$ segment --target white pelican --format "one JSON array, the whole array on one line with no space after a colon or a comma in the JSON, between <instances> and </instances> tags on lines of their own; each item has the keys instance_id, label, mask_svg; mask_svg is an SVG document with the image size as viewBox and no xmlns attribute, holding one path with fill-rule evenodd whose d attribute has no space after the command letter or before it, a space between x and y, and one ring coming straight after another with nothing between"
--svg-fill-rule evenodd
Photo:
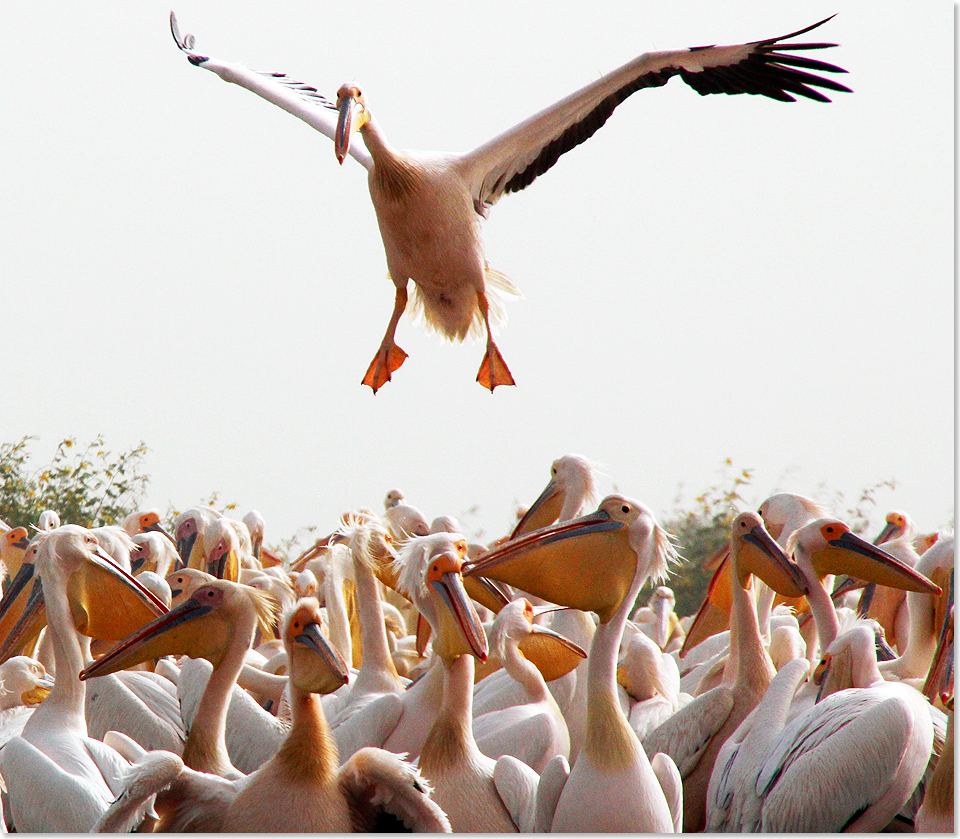
<instances>
[{"instance_id":1,"label":"white pelican","mask_svg":"<svg viewBox=\"0 0 960 839\"><path fill-rule=\"evenodd\" d=\"M587 655L582 649L552 630L534 623L535 612L533 604L525 598L519 598L503 607L494 621L490 642L499 655L504 670L522 690L519 700L506 707L483 714L474 714L473 732L476 743L483 753L494 759L507 754L522 760L539 774L551 758L560 753L568 760L570 756L570 739L565 720L540 670L523 652L523 642L540 640L547 636L573 652L570 663L574 666Z\"/></svg>"},{"instance_id":2,"label":"white pelican","mask_svg":"<svg viewBox=\"0 0 960 839\"><path fill-rule=\"evenodd\" d=\"M912 591L941 594L940 588L910 566L852 533L849 526L838 519L822 518L806 524L792 535L790 542L794 558L804 574L809 588L807 598L815 623L820 650L828 647L836 637L839 626L837 612L822 579L830 575L845 573L858 579ZM817 645L808 642L808 661L817 653Z\"/></svg>"},{"instance_id":3,"label":"white pelican","mask_svg":"<svg viewBox=\"0 0 960 839\"><path fill-rule=\"evenodd\" d=\"M433 832L450 830L443 812L430 799L416 770L393 754L376 749L363 749L338 772L338 754L317 694L331 692L347 680L347 666L320 632L320 607L315 599L299 600L284 621L283 638L289 661L292 722L290 732L275 756L254 773L237 784L238 793L228 807L221 829L226 832L341 832L373 828L378 818L370 807L374 801L386 801L395 826L407 821L414 829Z\"/></svg>"},{"instance_id":4,"label":"white pelican","mask_svg":"<svg viewBox=\"0 0 960 839\"><path fill-rule=\"evenodd\" d=\"M132 538L137 547L130 553L131 569L132 573L136 575L144 571L151 571L165 578L176 569L179 556L172 540L155 532L136 533Z\"/></svg>"},{"instance_id":5,"label":"white pelican","mask_svg":"<svg viewBox=\"0 0 960 839\"><path fill-rule=\"evenodd\" d=\"M496 761L480 752L471 730L474 675L474 657L485 660L487 655L487 639L462 582L461 571L468 552L466 542L461 535L442 532L412 540L400 555L400 585L431 625L433 650L442 663L442 702L436 712L419 756L419 769L433 786L433 797L447 815L453 832L516 832L519 826L514 816L515 809L497 772L497 766L512 766L510 757ZM531 779L528 792L531 797L535 786Z\"/></svg>"},{"instance_id":6,"label":"white pelican","mask_svg":"<svg viewBox=\"0 0 960 839\"><path fill-rule=\"evenodd\" d=\"M901 684L884 682L877 668L872 625L862 623L833 641L827 652L826 662L834 655L852 656L855 687L834 692L791 722L782 725L792 690L775 691L759 705L755 718L745 724L719 758L711 784L709 830L828 833L833 832L876 832L887 826L911 796L926 769L934 741L928 702L918 691ZM792 688L803 674L804 661L790 662L776 678Z\"/></svg>"},{"instance_id":7,"label":"white pelican","mask_svg":"<svg viewBox=\"0 0 960 839\"><path fill-rule=\"evenodd\" d=\"M213 670L205 689L196 714L189 724L189 732L183 750L183 763L191 769L235 779L241 775L230 761L225 740L225 728L230 697L258 622L273 622L276 605L272 599L256 589L222 580L214 580L199 588L166 614L145 625L87 668L81 676L86 679L171 653L205 658L213 664Z\"/></svg>"},{"instance_id":8,"label":"white pelican","mask_svg":"<svg viewBox=\"0 0 960 839\"><path fill-rule=\"evenodd\" d=\"M466 573L479 574L512 585L555 603L597 613L600 619L588 657L588 697L585 741L564 783L565 760L558 756L545 768L538 796L538 828L562 832L672 832L679 817L675 768L665 777L662 758L652 765L620 706L616 682L617 653L628 615L645 580L662 580L676 555L668 536L646 507L621 495L611 495L603 499L595 513L535 531L502 544L470 564ZM551 820L540 804L547 773L553 783L550 798L557 801Z\"/></svg>"},{"instance_id":9,"label":"white pelican","mask_svg":"<svg viewBox=\"0 0 960 839\"><path fill-rule=\"evenodd\" d=\"M513 538L558 521L567 521L586 511L598 501L595 475L596 465L578 454L568 454L554 460L551 466L549 482L537 498L527 509L508 538Z\"/></svg>"},{"instance_id":10,"label":"white pelican","mask_svg":"<svg viewBox=\"0 0 960 839\"><path fill-rule=\"evenodd\" d=\"M949 578L954 566L954 540L952 536L941 540L919 557L915 570L943 588L943 594L937 597L926 593L910 592L905 595L909 622L909 631L905 642L900 638L900 656L892 660L881 662L878 667L885 678L906 681L921 690L931 668L943 619L942 611L950 603Z\"/></svg>"},{"instance_id":11,"label":"white pelican","mask_svg":"<svg viewBox=\"0 0 960 839\"><path fill-rule=\"evenodd\" d=\"M368 170L370 192L382 236L389 274L395 286L395 304L386 333L362 381L376 392L407 357L394 341L397 324L407 305L407 283L412 280L427 323L451 339L462 340L469 332L486 331L486 351L476 380L492 391L499 385L514 385L514 380L493 339L490 322L499 315L496 291L516 291L509 281L486 264L480 228L481 219L503 194L521 190L555 164L561 155L588 139L629 95L642 88L660 86L676 75L700 93L750 93L790 102L797 96L829 102L816 88L848 92L846 87L815 72L845 72L836 66L794 53L833 45L784 42L820 26L825 20L782 37L729 46L709 46L645 54L605 75L466 154L427 154L396 150L389 145L367 107L359 86L345 83L339 90L335 107L314 89L279 74L264 74L196 52L192 36L181 37L172 13L171 28L178 47L186 53L189 61L251 91L301 119L333 140L338 161L350 154ZM360 131L366 150L350 143L353 132ZM328 111L333 107L339 112L336 122Z\"/></svg>"},{"instance_id":12,"label":"white pelican","mask_svg":"<svg viewBox=\"0 0 960 839\"><path fill-rule=\"evenodd\" d=\"M137 510L127 516L122 523L122 527L129 536L134 537L138 534L155 532L161 534L173 545L174 539L163 527L161 523L161 516L158 509L151 509L147 510Z\"/></svg>"},{"instance_id":13,"label":"white pelican","mask_svg":"<svg viewBox=\"0 0 960 839\"><path fill-rule=\"evenodd\" d=\"M654 641L641 631L637 631L625 644L617 675L618 684L625 689L631 703L628 715L629 722L640 740L691 700L690 694L681 694L679 673L676 663L670 655L664 654Z\"/></svg>"},{"instance_id":14,"label":"white pelican","mask_svg":"<svg viewBox=\"0 0 960 839\"><path fill-rule=\"evenodd\" d=\"M732 582L732 604L730 616L730 648L720 684L710 691L701 694L644 739L644 747L649 755L661 750L673 757L683 778L684 831L702 831L705 819L707 790L716 755L725 741L762 698L776 672L761 637L754 592L754 576L758 577L774 590L785 596L802 596L806 590L802 574L764 528L761 516L745 511L731 523L730 562Z\"/></svg>"},{"instance_id":15,"label":"white pelican","mask_svg":"<svg viewBox=\"0 0 960 839\"><path fill-rule=\"evenodd\" d=\"M3 565L3 573L11 579L16 576L29 541L28 532L25 527L14 527L4 531L0 540L0 561Z\"/></svg>"},{"instance_id":16,"label":"white pelican","mask_svg":"<svg viewBox=\"0 0 960 839\"><path fill-rule=\"evenodd\" d=\"M12 819L19 832L83 832L91 830L119 793L129 775L129 765L116 751L88 736L84 711L85 687L77 678L89 654L89 636L115 638L165 610L161 605L108 557L90 531L73 524L43 532L36 555L37 570L42 581L48 632L52 634L57 676L53 688L26 723L22 735L10 739L0 753L0 762L9 793Z\"/></svg>"},{"instance_id":17,"label":"white pelican","mask_svg":"<svg viewBox=\"0 0 960 839\"><path fill-rule=\"evenodd\" d=\"M229 780L184 766L156 802L160 831L244 832L345 831L407 822L422 830L441 831L449 828L441 812L429 799L416 771L395 756L376 750L364 750L337 773L337 754L315 693L329 691L344 683L347 667L319 631L320 611L316 600L298 601L284 626L284 641L290 664L293 724L281 747L271 759L250 775ZM181 611L175 620L134 635L89 670L107 672L123 666L150 649L166 646L190 624L200 620L206 632L222 636L222 627L235 620L238 612L251 611L251 604L230 595L243 587L217 580L193 593L198 603ZM110 823L109 830L122 829L123 825Z\"/></svg>"}]
</instances>

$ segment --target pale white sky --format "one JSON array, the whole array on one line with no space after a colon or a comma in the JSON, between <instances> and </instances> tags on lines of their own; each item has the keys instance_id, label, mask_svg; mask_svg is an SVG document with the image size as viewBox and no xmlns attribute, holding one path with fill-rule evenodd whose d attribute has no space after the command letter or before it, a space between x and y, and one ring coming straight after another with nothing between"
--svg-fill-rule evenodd
<instances>
[{"instance_id":1,"label":"pale white sky","mask_svg":"<svg viewBox=\"0 0 960 839\"><path fill-rule=\"evenodd\" d=\"M754 506L776 489L853 502L863 487L895 478L897 490L877 493L876 527L891 508L907 510L924 530L952 521L954 477L954 348L953 5L947 2L524 2L366 4L175 0L178 19L203 53L310 82L330 97L344 80L363 84L369 106L395 147L466 151L643 51L776 37L838 12L813 38L841 44L821 57L846 67L853 94L837 94L832 105L695 94L678 79L630 97L596 135L526 190L495 205L484 227L488 260L521 287L497 340L519 386L489 393L474 381L483 343L445 344L405 318L397 334L410 359L376 396L359 383L383 333L394 300L363 169L351 160L338 167L329 141L283 111L187 62L167 32L168 1L5 4L0 90L0 248L6 315L1 363L6 386L0 441L35 435L34 460L44 462L65 435L86 443L100 433L114 451L146 441L150 506L186 508L212 493L265 516L269 543L307 524L330 530L341 512L363 504L379 510L385 491L396 486L428 516L459 515L467 532L494 538L509 529L516 502L529 503L544 486L552 459L574 451L602 464L604 495L615 488L664 514L719 480L724 460L755 471L747 500Z\"/></svg>"}]
</instances>

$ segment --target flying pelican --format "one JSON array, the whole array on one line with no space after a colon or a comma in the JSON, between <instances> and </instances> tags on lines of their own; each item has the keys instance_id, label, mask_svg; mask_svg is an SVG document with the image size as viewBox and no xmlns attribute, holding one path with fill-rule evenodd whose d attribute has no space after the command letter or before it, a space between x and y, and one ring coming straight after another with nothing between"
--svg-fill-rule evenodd
<instances>
[{"instance_id":1,"label":"flying pelican","mask_svg":"<svg viewBox=\"0 0 960 839\"><path fill-rule=\"evenodd\" d=\"M561 155L588 139L629 95L642 88L660 86L676 75L700 93L751 93L789 102L800 96L819 101L829 101L816 87L839 92L850 89L815 72L845 72L834 65L792 53L834 45L784 42L812 30L825 20L782 37L729 46L709 46L645 54L605 75L466 154L427 154L396 150L389 145L367 107L362 89L353 83L340 86L335 106L312 88L280 74L264 74L196 52L192 35L181 37L173 13L170 26L176 42L189 61L251 91L301 119L334 141L335 153L341 164L349 153L369 171L369 188L382 236L389 274L395 286L395 304L384 338L362 381L376 392L404 362L406 354L395 342L396 327L407 305L408 280L416 285L415 303L423 310L427 323L450 339L462 340L470 332L486 331L486 351L476 380L489 389L516 383L492 338L490 321L499 319L499 292L517 292L510 281L487 265L480 230L481 220L504 193L520 191L555 164ZM365 150L350 142L355 131L360 131ZM336 109L336 121L328 112Z\"/></svg>"},{"instance_id":2,"label":"flying pelican","mask_svg":"<svg viewBox=\"0 0 960 839\"><path fill-rule=\"evenodd\" d=\"M587 724L584 743L565 780L566 762L559 756L549 763L540 779L542 792L545 777L552 779L551 798L557 801L552 815L538 813L538 827L556 832L673 832L679 818L676 768L666 756L650 761L621 708L616 682L617 657L626 622L640 588L647 579L663 580L669 563L677 558L668 536L645 506L618 494L604 498L594 513L535 531L502 544L469 564L466 573L485 576L517 587L555 603L598 613L599 621L587 660L588 672Z\"/></svg>"},{"instance_id":3,"label":"flying pelican","mask_svg":"<svg viewBox=\"0 0 960 839\"><path fill-rule=\"evenodd\" d=\"M43 589L48 632L53 636L57 675L53 688L26 723L22 734L9 740L0 753L3 774L9 793L12 819L19 832L86 832L92 828L121 791L130 766L118 753L88 735L84 712L85 686L77 677L89 655L89 636L115 638L165 610L162 606L108 557L90 531L74 524L43 532L35 558Z\"/></svg>"}]
</instances>

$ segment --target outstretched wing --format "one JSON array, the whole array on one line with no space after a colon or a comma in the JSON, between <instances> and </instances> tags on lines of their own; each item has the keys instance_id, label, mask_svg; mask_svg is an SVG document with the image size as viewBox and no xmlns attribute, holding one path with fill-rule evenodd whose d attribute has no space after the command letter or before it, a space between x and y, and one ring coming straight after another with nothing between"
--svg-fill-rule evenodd
<instances>
[{"instance_id":1,"label":"outstretched wing","mask_svg":"<svg viewBox=\"0 0 960 839\"><path fill-rule=\"evenodd\" d=\"M782 37L728 46L708 46L644 54L549 107L464 156L461 163L464 176L471 185L476 209L481 214L504 194L521 190L555 164L560 156L591 137L627 97L641 88L661 86L676 74L701 95L717 93L761 95L782 101L795 101L796 95L822 102L831 101L816 88L849 93L848 87L817 74L847 72L836 65L792 53L836 46L828 43L783 43L825 23L829 18Z\"/></svg>"},{"instance_id":2,"label":"outstretched wing","mask_svg":"<svg viewBox=\"0 0 960 839\"><path fill-rule=\"evenodd\" d=\"M213 72L225 81L236 84L247 89L302 120L332 141L336 126L336 108L313 87L290 78L284 74L280 73L254 71L242 65L223 62L196 52L194 35L181 36L175 15L171 11L170 20L171 32L177 45L187 56L190 63ZM373 165L370 156L363 144L351 144L349 154L368 169Z\"/></svg>"}]
</instances>

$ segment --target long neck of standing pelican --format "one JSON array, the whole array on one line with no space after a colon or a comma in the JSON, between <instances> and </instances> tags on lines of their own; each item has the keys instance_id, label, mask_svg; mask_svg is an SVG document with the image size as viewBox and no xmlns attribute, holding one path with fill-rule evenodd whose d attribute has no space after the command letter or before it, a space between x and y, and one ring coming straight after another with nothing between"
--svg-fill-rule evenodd
<instances>
[{"instance_id":1,"label":"long neck of standing pelican","mask_svg":"<svg viewBox=\"0 0 960 839\"><path fill-rule=\"evenodd\" d=\"M732 605L730 625L730 646L728 659L723 674L723 684L730 686L742 681L754 681L765 676L764 690L775 673L771 662L763 644L753 592L752 577L748 578L746 588L739 583L735 558L733 558Z\"/></svg>"},{"instance_id":2,"label":"long neck of standing pelican","mask_svg":"<svg viewBox=\"0 0 960 839\"><path fill-rule=\"evenodd\" d=\"M517 643L512 639L505 644L503 666L511 678L523 686L531 700L537 702L545 700L550 694L542 675L536 666L522 654Z\"/></svg>"},{"instance_id":3,"label":"long neck of standing pelican","mask_svg":"<svg viewBox=\"0 0 960 839\"><path fill-rule=\"evenodd\" d=\"M808 585L808 592L806 596L813 617L816 630L816 638L808 642L807 659L815 663L821 655L818 651L824 651L835 639L839 630L839 618L828 591L824 584L817 576L809 559L804 552L797 550L795 554L797 563L804 575Z\"/></svg>"},{"instance_id":4,"label":"long neck of standing pelican","mask_svg":"<svg viewBox=\"0 0 960 839\"><path fill-rule=\"evenodd\" d=\"M78 633L70 610L65 581L58 573L48 572L41 575L47 620L46 631L50 638L53 649L56 676L54 686L35 714L45 707L48 712L56 712L58 718L69 719L75 726L80 725L86 733L85 711L86 685L80 681L79 674L90 657L90 641Z\"/></svg>"},{"instance_id":5,"label":"long neck of standing pelican","mask_svg":"<svg viewBox=\"0 0 960 839\"><path fill-rule=\"evenodd\" d=\"M227 713L234 688L252 638L253 624L240 620L235 627L231 643L219 664L213 668L197 709L184 746L183 761L189 768L230 778L240 776L230 762L225 739Z\"/></svg>"},{"instance_id":6,"label":"long neck of standing pelican","mask_svg":"<svg viewBox=\"0 0 960 839\"><path fill-rule=\"evenodd\" d=\"M275 760L287 767L292 775L300 780L311 780L329 783L335 781L339 761L337 747L322 708L320 695L297 688L291 678L290 685L290 706L292 722L291 729L278 750Z\"/></svg>"},{"instance_id":7,"label":"long neck of standing pelican","mask_svg":"<svg viewBox=\"0 0 960 839\"><path fill-rule=\"evenodd\" d=\"M449 766L458 764L479 753L472 731L473 686L475 666L473 655L464 654L451 659L443 659L443 702L420 755L419 766L427 778L434 780Z\"/></svg>"},{"instance_id":8,"label":"long neck of standing pelican","mask_svg":"<svg viewBox=\"0 0 960 839\"><path fill-rule=\"evenodd\" d=\"M616 671L619 648L628 617L644 579L638 572L629 591L609 621L597 625L587 661L587 713L586 730L582 753L590 754L592 758L613 763L631 763L642 749L620 706L616 686Z\"/></svg>"},{"instance_id":9,"label":"long neck of standing pelican","mask_svg":"<svg viewBox=\"0 0 960 839\"><path fill-rule=\"evenodd\" d=\"M382 611L378 582L373 572L362 560L354 558L356 581L356 595L360 625L362 649L362 663L355 682L355 689L365 690L369 687L378 687L384 691L398 690L400 686L399 677L390 653Z\"/></svg>"},{"instance_id":10,"label":"long neck of standing pelican","mask_svg":"<svg viewBox=\"0 0 960 839\"><path fill-rule=\"evenodd\" d=\"M343 590L344 578L341 556L331 553L330 561L324 580L324 595L327 613L328 638L346 662L352 662L352 643L349 619Z\"/></svg>"}]
</instances>

